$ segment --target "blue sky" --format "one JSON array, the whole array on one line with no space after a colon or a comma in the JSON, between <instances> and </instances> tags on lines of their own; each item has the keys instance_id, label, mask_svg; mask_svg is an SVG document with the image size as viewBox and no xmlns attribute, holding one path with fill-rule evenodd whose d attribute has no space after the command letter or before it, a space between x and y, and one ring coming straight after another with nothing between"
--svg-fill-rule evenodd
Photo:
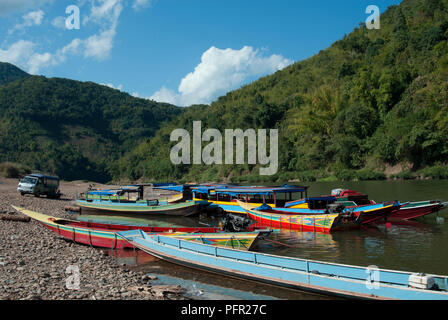
<instances>
[{"instance_id":1,"label":"blue sky","mask_svg":"<svg viewBox=\"0 0 448 320\"><path fill-rule=\"evenodd\" d=\"M139 97L169 102L179 105L189 105L195 103L209 103L229 91L317 53L349 33L370 15L365 12L368 5L377 5L382 13L389 5L400 4L399 0L294 1L286 0L93 0L0 0L0 61L10 62L33 74L40 74L50 77L61 77L109 85ZM66 8L74 4L79 10L79 29L67 29L64 22L73 12L66 13Z\"/></svg>"}]
</instances>

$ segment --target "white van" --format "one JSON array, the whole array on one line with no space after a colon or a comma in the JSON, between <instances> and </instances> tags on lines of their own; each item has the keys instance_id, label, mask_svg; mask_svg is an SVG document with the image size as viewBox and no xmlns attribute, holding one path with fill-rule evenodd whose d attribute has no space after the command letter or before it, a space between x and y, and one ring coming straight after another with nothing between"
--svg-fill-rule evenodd
<instances>
[{"instance_id":1,"label":"white van","mask_svg":"<svg viewBox=\"0 0 448 320\"><path fill-rule=\"evenodd\" d=\"M59 183L60 179L58 177L48 176L36 173L25 176L19 182L17 190L22 196L26 194L32 194L38 197L41 195L45 195L49 198L60 198L61 194L59 190Z\"/></svg>"}]
</instances>

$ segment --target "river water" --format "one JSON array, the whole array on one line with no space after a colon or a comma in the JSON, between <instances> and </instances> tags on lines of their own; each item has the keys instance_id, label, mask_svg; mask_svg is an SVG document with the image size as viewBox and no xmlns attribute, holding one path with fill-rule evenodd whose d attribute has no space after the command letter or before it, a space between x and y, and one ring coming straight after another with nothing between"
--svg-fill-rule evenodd
<instances>
[{"instance_id":1,"label":"river water","mask_svg":"<svg viewBox=\"0 0 448 320\"><path fill-rule=\"evenodd\" d=\"M252 250L258 252L361 266L374 266L387 269L448 275L448 209L404 223L393 222L389 225L382 224L357 230L343 231L326 234L307 232L292 232L288 230L276 230L268 237L257 244ZM227 287L230 292L226 291L225 296L237 299L264 299L269 296L275 299L313 299L321 297L247 282L204 273L166 263L140 253L132 254L123 261L149 273L162 274L177 278L181 281L194 281L193 287L206 284L209 291L200 297L204 299L216 297L218 291L212 286ZM435 200L448 201L448 181L411 181L329 182L309 183L309 196L329 194L333 188L351 189L368 194L370 199L380 202L394 200L406 201ZM219 225L220 218L202 215L198 218L157 218L156 224L172 224L188 226ZM123 259L120 254L114 253L118 259Z\"/></svg>"}]
</instances>

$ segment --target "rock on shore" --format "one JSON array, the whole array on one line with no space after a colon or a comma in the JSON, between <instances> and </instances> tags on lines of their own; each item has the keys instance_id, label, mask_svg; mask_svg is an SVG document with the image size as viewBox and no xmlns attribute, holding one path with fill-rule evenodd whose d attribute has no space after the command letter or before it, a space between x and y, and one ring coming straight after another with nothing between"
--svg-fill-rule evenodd
<instances>
[{"instance_id":1,"label":"rock on shore","mask_svg":"<svg viewBox=\"0 0 448 320\"><path fill-rule=\"evenodd\" d=\"M0 220L0 300L39 299L87 299L98 300L107 299L132 300L149 299L154 300L183 298L178 296L160 294L160 290L152 290L148 281L144 281L144 274L123 268L117 264L114 258L107 255L100 249L73 243L64 239L32 220L28 222ZM76 194L87 189L88 183L78 182L62 183L60 188L63 195L60 200L35 197L31 195L22 196L16 191L18 181L14 179L0 179L0 213L21 215L15 212L11 205L18 206L59 217L67 218L64 207L71 204Z\"/></svg>"}]
</instances>

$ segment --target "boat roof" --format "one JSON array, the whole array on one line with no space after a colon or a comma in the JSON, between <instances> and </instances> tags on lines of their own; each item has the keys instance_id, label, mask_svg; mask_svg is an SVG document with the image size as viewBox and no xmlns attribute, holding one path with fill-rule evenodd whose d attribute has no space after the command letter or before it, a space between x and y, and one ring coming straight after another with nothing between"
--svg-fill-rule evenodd
<instances>
[{"instance_id":1,"label":"boat roof","mask_svg":"<svg viewBox=\"0 0 448 320\"><path fill-rule=\"evenodd\" d=\"M88 194L93 195L117 195L117 192L121 191L119 190L92 190L94 191L89 191Z\"/></svg>"},{"instance_id":2,"label":"boat roof","mask_svg":"<svg viewBox=\"0 0 448 320\"><path fill-rule=\"evenodd\" d=\"M184 190L184 186L182 185L162 185L158 186L154 185L154 189L166 190L173 191L182 192Z\"/></svg>"},{"instance_id":3,"label":"boat roof","mask_svg":"<svg viewBox=\"0 0 448 320\"><path fill-rule=\"evenodd\" d=\"M110 189L96 190L88 191L88 194L93 195L121 195L124 193L128 193L139 192L140 190L140 186L134 185L136 186L124 186L118 189Z\"/></svg>"},{"instance_id":4,"label":"boat roof","mask_svg":"<svg viewBox=\"0 0 448 320\"><path fill-rule=\"evenodd\" d=\"M285 193L304 192L309 188L306 186L292 186L286 185L274 187L254 186L238 186L224 185L219 187L213 186L203 186L194 188L195 191L201 193L209 193L209 191L214 191L215 193L236 195L239 194L254 194L267 195L275 193Z\"/></svg>"}]
</instances>

